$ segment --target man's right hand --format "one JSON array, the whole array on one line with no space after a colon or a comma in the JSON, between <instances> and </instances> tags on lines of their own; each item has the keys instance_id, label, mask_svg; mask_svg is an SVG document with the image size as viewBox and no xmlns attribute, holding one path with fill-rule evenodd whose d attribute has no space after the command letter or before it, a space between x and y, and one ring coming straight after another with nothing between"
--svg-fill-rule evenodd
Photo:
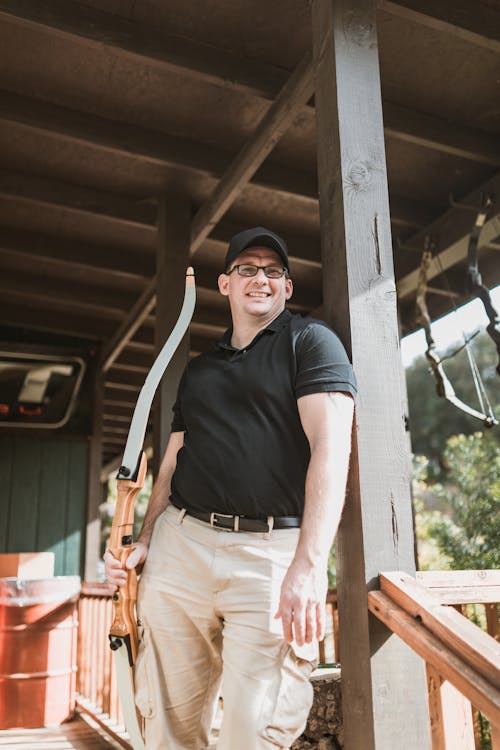
<instances>
[{"instance_id":1,"label":"man's right hand","mask_svg":"<svg viewBox=\"0 0 500 750\"><path fill-rule=\"evenodd\" d=\"M105 570L106 581L117 587L125 585L127 578L127 574L126 569L141 568L147 556L148 550L148 545L143 542L138 541L133 544L132 550L126 561L126 568L123 567L119 560L115 558L108 548L104 554Z\"/></svg>"}]
</instances>

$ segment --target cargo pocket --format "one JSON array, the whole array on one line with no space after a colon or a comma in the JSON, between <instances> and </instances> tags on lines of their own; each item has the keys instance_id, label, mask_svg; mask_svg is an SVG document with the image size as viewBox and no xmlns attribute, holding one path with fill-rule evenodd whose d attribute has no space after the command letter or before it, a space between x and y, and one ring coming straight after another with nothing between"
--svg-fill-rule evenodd
<instances>
[{"instance_id":1,"label":"cargo pocket","mask_svg":"<svg viewBox=\"0 0 500 750\"><path fill-rule=\"evenodd\" d=\"M154 696L152 680L153 660L152 647L149 628L142 623L139 627L139 645L137 658L134 667L135 702L138 709L143 718L148 719L154 717L155 709L153 697Z\"/></svg>"},{"instance_id":2,"label":"cargo pocket","mask_svg":"<svg viewBox=\"0 0 500 750\"><path fill-rule=\"evenodd\" d=\"M270 718L262 733L263 737L279 747L289 747L302 733L305 727L313 699L313 689L309 679L316 666L316 662L299 657L295 652L292 645L286 643L283 647L280 674L278 680L274 684L268 699L271 703L268 714Z\"/></svg>"}]
</instances>

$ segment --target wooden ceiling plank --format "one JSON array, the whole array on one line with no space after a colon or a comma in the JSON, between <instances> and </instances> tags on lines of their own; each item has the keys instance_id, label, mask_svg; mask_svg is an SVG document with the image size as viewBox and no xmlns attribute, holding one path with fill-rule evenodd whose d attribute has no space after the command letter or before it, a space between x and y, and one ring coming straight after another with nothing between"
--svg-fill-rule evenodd
<instances>
[{"instance_id":1,"label":"wooden ceiling plank","mask_svg":"<svg viewBox=\"0 0 500 750\"><path fill-rule=\"evenodd\" d=\"M273 99L290 74L284 69L254 60L250 61L212 46L177 37L149 26L69 0L0 0L0 15L18 24L37 29L43 28L50 34L70 39L72 43L82 43L100 48L105 46L128 57L135 57L169 71L180 73L206 83L255 96Z\"/></svg>"},{"instance_id":2,"label":"wooden ceiling plank","mask_svg":"<svg viewBox=\"0 0 500 750\"><path fill-rule=\"evenodd\" d=\"M0 90L0 120L38 132L46 132L69 143L84 144L102 152L129 157L161 167L180 167L219 179L232 158L230 152L174 135L75 111L47 102ZM317 194L315 173L307 174L276 164L264 165L252 182L265 189L275 190L316 200Z\"/></svg>"},{"instance_id":3,"label":"wooden ceiling plank","mask_svg":"<svg viewBox=\"0 0 500 750\"><path fill-rule=\"evenodd\" d=\"M206 82L269 99L274 98L289 76L288 71L269 64L246 60L214 47L171 36L120 17L66 0L37 1L33 0L0 0L0 14L19 23L68 37L114 48ZM54 117L65 112L66 129L77 126L72 136L80 140L83 122L87 141L93 137L105 143L100 144L158 162L182 162L183 166L218 172L220 168L206 163L209 156L203 146L189 141L86 115L72 113L59 107L38 102L35 109L38 118L49 117L55 131ZM385 128L391 135L430 148L480 162L498 165L499 147L491 136L446 123L424 113L406 111L393 103L384 102ZM500 51L500 30L499 13L483 5L479 14L465 1L451 5L444 0L379 0L378 7L401 17L461 36L474 43ZM259 178L277 188L314 196L314 187L306 176L288 174L292 185L279 184L288 177L263 173ZM22 97L17 97L17 114L25 123L35 125L26 100L23 107ZM9 118L8 110L16 109L16 96L5 94L2 103L3 116Z\"/></svg>"},{"instance_id":4,"label":"wooden ceiling plank","mask_svg":"<svg viewBox=\"0 0 500 750\"><path fill-rule=\"evenodd\" d=\"M385 135L407 143L411 143L425 148L480 163L500 167L500 143L498 138L490 134L449 122L441 118L411 109L389 101L384 101L383 106Z\"/></svg>"},{"instance_id":5,"label":"wooden ceiling plank","mask_svg":"<svg viewBox=\"0 0 500 750\"><path fill-rule=\"evenodd\" d=\"M448 245L436 255L434 257L429 267L427 277L431 279L441 274L462 260L466 258L468 250L469 234L464 235ZM397 281L398 299L403 300L414 293L418 283L419 269L417 268ZM479 250L483 245L483 241L486 245L489 238L497 238L500 234L500 213L488 220L483 227L480 241Z\"/></svg>"},{"instance_id":6,"label":"wooden ceiling plank","mask_svg":"<svg viewBox=\"0 0 500 750\"><path fill-rule=\"evenodd\" d=\"M475 217L473 213L469 210L458 207L452 207L436 220L405 241L405 247L421 250L427 237L433 237L437 239L438 245L438 252L434 257L428 271L428 281L457 263L465 259L467 255L469 238ZM500 172L488 180L463 199L464 204L481 206L484 195L500 196ZM496 240L500 235L500 213L497 213L484 224L479 240L479 248L483 247ZM401 301L413 294L417 288L419 267L397 280L398 299Z\"/></svg>"},{"instance_id":7,"label":"wooden ceiling plank","mask_svg":"<svg viewBox=\"0 0 500 750\"><path fill-rule=\"evenodd\" d=\"M38 302L23 299L8 301L2 296L0 303L0 319L3 325L7 325L17 328L24 328L37 331L46 331L57 334L62 334L76 337L91 341L96 341L109 336L114 328L113 321L103 318L95 317L87 312L83 313L65 311L63 314L53 307L46 307Z\"/></svg>"},{"instance_id":8,"label":"wooden ceiling plank","mask_svg":"<svg viewBox=\"0 0 500 750\"><path fill-rule=\"evenodd\" d=\"M156 233L156 228L154 223L156 207L148 201L136 201L118 196L108 192L92 190L76 185L53 180L20 174L6 170L0 170L0 196L10 200L14 199L30 204L58 206L70 211L93 215L98 215L126 226L140 227L146 231Z\"/></svg>"},{"instance_id":9,"label":"wooden ceiling plank","mask_svg":"<svg viewBox=\"0 0 500 750\"><path fill-rule=\"evenodd\" d=\"M416 230L427 225L439 214L443 207L438 207L419 201L410 200L396 195L390 195L390 216L392 225L404 228L410 228Z\"/></svg>"},{"instance_id":10,"label":"wooden ceiling plank","mask_svg":"<svg viewBox=\"0 0 500 750\"><path fill-rule=\"evenodd\" d=\"M194 255L219 219L223 216L284 133L299 110L312 95L314 86L311 54L307 53L258 125L255 132L236 157L227 170L208 201L200 207L192 222L191 233L190 256ZM127 317L104 349L102 362L103 370L107 371L140 325L145 316L154 306L156 299L156 275L135 304Z\"/></svg>"},{"instance_id":11,"label":"wooden ceiling plank","mask_svg":"<svg viewBox=\"0 0 500 750\"><path fill-rule=\"evenodd\" d=\"M53 306L59 309L78 309L92 311L105 317L118 320L124 317L129 297L128 292L107 287L103 288L95 284L90 283L84 284L74 279L60 279L36 273L36 268L32 268L28 265L22 274L17 273L3 268L0 277L0 294L4 297L11 295L20 295L34 301L41 300L53 301Z\"/></svg>"},{"instance_id":12,"label":"wooden ceiling plank","mask_svg":"<svg viewBox=\"0 0 500 750\"><path fill-rule=\"evenodd\" d=\"M3 286L7 281L4 274L0 274L0 296L4 302L18 303L27 306L35 327L37 322L34 310L38 307L47 310L57 311L63 315L70 313L78 313L104 319L108 322L122 320L125 314L123 310L88 300L76 299L70 296L58 296L48 291L43 284L39 284L39 289L28 288L20 289L13 286ZM104 338L104 334L99 337Z\"/></svg>"},{"instance_id":13,"label":"wooden ceiling plank","mask_svg":"<svg viewBox=\"0 0 500 750\"><path fill-rule=\"evenodd\" d=\"M107 274L111 274L125 281L139 279L148 280L154 271L154 257L148 252L147 247L142 253L126 251L116 246L100 245L88 242L82 242L76 239L28 231L0 225L0 249L29 254L35 257L79 264L91 268L96 268Z\"/></svg>"},{"instance_id":14,"label":"wooden ceiling plank","mask_svg":"<svg viewBox=\"0 0 500 750\"><path fill-rule=\"evenodd\" d=\"M478 8L477 3L466 0L417 0L378 0L378 8L391 14L426 26L431 29L453 35L477 46L499 53L500 49L500 13L484 4Z\"/></svg>"},{"instance_id":15,"label":"wooden ceiling plank","mask_svg":"<svg viewBox=\"0 0 500 750\"><path fill-rule=\"evenodd\" d=\"M312 60L311 55L308 51L286 83L275 100L258 125L254 133L227 169L212 195L198 210L193 220L191 230L191 256L195 254L215 225L227 211L282 136L290 126L294 118L311 97L314 91Z\"/></svg>"},{"instance_id":16,"label":"wooden ceiling plank","mask_svg":"<svg viewBox=\"0 0 500 750\"><path fill-rule=\"evenodd\" d=\"M70 259L65 260L57 258L45 257L28 252L3 248L0 239L0 268L3 274L6 269L21 272L21 280L27 267L31 274L36 274L42 277L54 279L64 279L71 280L71 283L93 284L100 288L106 286L111 290L116 288L135 293L139 292L144 288L146 281L143 277L139 277L132 274L125 274L108 269L75 262Z\"/></svg>"}]
</instances>

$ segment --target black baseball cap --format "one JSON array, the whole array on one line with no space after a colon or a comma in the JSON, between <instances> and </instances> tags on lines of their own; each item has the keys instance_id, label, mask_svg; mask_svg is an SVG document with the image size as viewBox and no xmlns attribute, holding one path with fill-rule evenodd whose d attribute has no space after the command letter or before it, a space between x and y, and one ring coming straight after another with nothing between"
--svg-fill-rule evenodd
<instances>
[{"instance_id":1,"label":"black baseball cap","mask_svg":"<svg viewBox=\"0 0 500 750\"><path fill-rule=\"evenodd\" d=\"M243 250L253 247L265 247L276 251L279 255L285 268L289 270L288 251L285 241L279 236L273 232L263 227L255 227L240 232L233 236L229 244L229 247L226 255L224 269L227 269L230 265Z\"/></svg>"}]
</instances>

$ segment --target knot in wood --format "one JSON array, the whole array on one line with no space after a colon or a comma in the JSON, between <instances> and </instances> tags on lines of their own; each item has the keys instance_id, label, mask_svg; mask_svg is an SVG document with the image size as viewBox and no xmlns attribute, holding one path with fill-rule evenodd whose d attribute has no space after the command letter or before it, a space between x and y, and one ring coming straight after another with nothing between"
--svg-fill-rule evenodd
<instances>
[{"instance_id":1,"label":"knot in wood","mask_svg":"<svg viewBox=\"0 0 500 750\"><path fill-rule=\"evenodd\" d=\"M350 11L345 14L344 25L344 32L349 41L359 47L370 49L376 47L375 29L373 24L369 20L365 11L360 10L355 11Z\"/></svg>"},{"instance_id":2,"label":"knot in wood","mask_svg":"<svg viewBox=\"0 0 500 750\"><path fill-rule=\"evenodd\" d=\"M371 170L368 164L360 160L352 163L347 174L347 180L348 186L356 192L368 189L372 180Z\"/></svg>"}]
</instances>

